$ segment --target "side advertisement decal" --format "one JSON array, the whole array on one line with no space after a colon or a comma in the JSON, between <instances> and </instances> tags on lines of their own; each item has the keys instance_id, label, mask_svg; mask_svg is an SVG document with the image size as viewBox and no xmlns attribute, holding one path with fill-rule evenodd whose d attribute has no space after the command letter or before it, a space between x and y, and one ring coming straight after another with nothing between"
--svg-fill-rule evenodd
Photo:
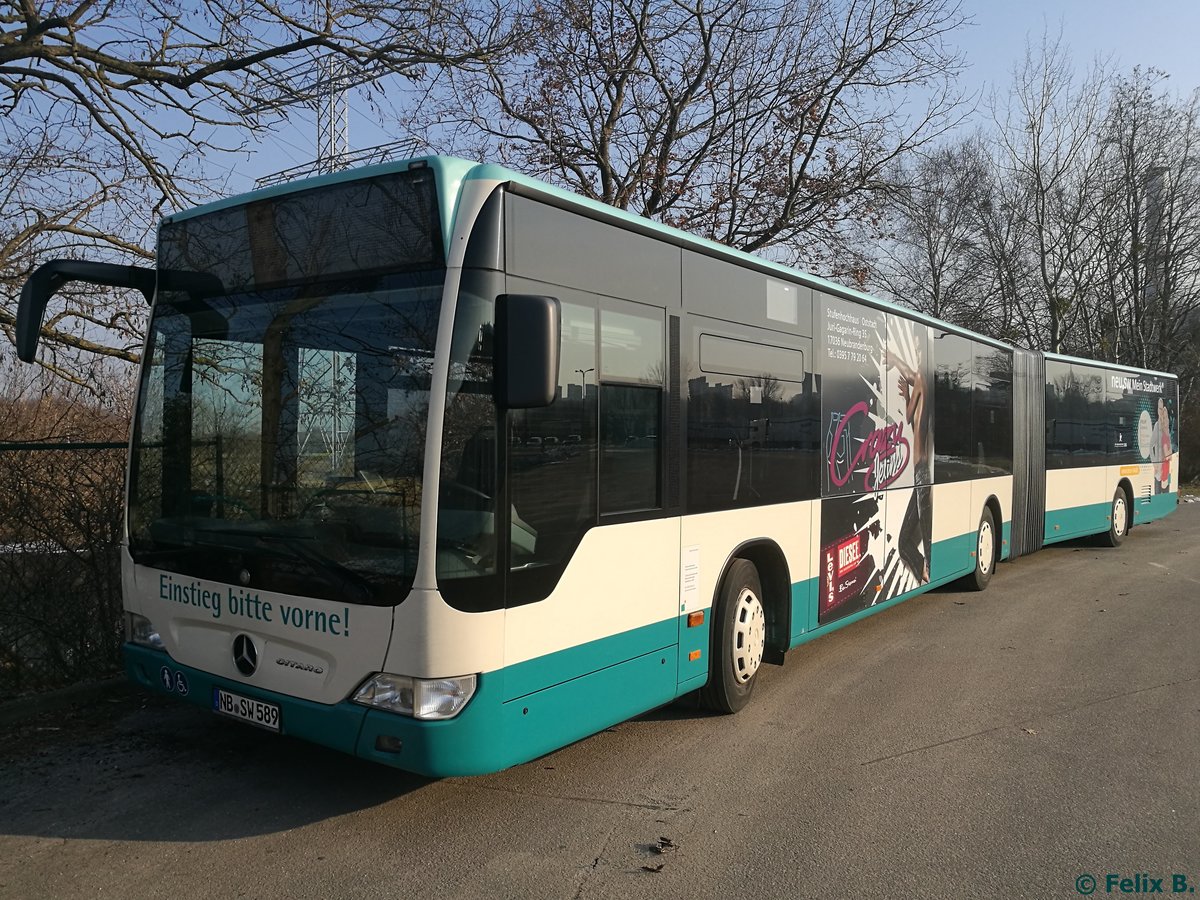
<instances>
[{"instance_id":1,"label":"side advertisement decal","mask_svg":"<svg viewBox=\"0 0 1200 900\"><path fill-rule=\"evenodd\" d=\"M1123 396L1126 402L1132 404L1136 459L1140 465L1149 465L1153 471L1152 490L1154 495L1172 491L1172 455L1178 451L1178 421L1176 407L1176 385L1172 380L1150 375L1131 375L1109 374L1109 391ZM1118 443L1124 435L1118 435Z\"/></svg>"},{"instance_id":2,"label":"side advertisement decal","mask_svg":"<svg viewBox=\"0 0 1200 900\"><path fill-rule=\"evenodd\" d=\"M929 581L932 529L933 397L932 330L924 325L832 298L824 298L822 311L822 404L824 447L821 537L819 624L824 624L911 591Z\"/></svg>"}]
</instances>

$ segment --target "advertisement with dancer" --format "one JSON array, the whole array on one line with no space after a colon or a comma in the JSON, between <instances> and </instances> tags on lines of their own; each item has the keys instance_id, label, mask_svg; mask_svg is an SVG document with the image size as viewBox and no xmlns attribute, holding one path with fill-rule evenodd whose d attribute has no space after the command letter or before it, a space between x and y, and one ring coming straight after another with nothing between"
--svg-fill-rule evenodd
<instances>
[{"instance_id":1,"label":"advertisement with dancer","mask_svg":"<svg viewBox=\"0 0 1200 900\"><path fill-rule=\"evenodd\" d=\"M907 319L830 298L824 301L822 338L824 458L821 538L819 624L830 622L911 591L929 581L932 528L933 400L932 329Z\"/></svg>"}]
</instances>

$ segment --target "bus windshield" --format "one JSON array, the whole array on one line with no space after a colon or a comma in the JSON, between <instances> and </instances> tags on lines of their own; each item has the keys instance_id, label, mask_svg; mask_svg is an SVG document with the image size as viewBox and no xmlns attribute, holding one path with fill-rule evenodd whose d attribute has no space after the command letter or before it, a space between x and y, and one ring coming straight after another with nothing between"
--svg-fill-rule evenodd
<instances>
[{"instance_id":1,"label":"bus windshield","mask_svg":"<svg viewBox=\"0 0 1200 900\"><path fill-rule=\"evenodd\" d=\"M430 190L423 199L411 184L376 186L374 199L360 182L340 192L325 190L269 201L270 209L238 208L164 227L160 240L159 286L143 368L130 471L129 540L134 561L165 570L267 590L376 605L392 605L403 599L415 574L430 384L444 276ZM356 199L368 206L361 219L344 217ZM391 222L398 240L386 244L379 223Z\"/></svg>"}]
</instances>

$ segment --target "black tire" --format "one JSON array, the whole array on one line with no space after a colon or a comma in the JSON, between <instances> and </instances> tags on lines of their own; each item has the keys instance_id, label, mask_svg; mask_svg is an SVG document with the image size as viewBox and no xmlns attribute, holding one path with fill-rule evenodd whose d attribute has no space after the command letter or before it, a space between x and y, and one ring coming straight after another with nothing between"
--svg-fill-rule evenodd
<instances>
[{"instance_id":1,"label":"black tire","mask_svg":"<svg viewBox=\"0 0 1200 900\"><path fill-rule=\"evenodd\" d=\"M998 557L997 549L997 539L994 518L990 507L985 506L977 528L974 571L963 579L965 585L969 590L978 591L985 590L993 575Z\"/></svg>"},{"instance_id":2,"label":"black tire","mask_svg":"<svg viewBox=\"0 0 1200 900\"><path fill-rule=\"evenodd\" d=\"M746 560L737 558L730 566L723 580L714 609L709 681L699 692L699 701L704 708L724 714L736 713L749 702L764 653L766 626L761 584L755 565Z\"/></svg>"},{"instance_id":3,"label":"black tire","mask_svg":"<svg viewBox=\"0 0 1200 900\"><path fill-rule=\"evenodd\" d=\"M1110 526L1108 531L1100 536L1100 545L1114 548L1120 545L1128 534L1131 509L1131 505L1128 495L1123 487L1118 487L1112 500L1109 518Z\"/></svg>"}]
</instances>

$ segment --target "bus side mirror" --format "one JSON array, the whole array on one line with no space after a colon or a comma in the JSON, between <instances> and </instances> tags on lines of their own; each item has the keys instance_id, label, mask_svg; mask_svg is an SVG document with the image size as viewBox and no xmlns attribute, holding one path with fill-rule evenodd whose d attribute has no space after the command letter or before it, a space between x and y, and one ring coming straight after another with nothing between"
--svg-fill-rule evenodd
<instances>
[{"instance_id":1,"label":"bus side mirror","mask_svg":"<svg viewBox=\"0 0 1200 900\"><path fill-rule=\"evenodd\" d=\"M561 321L559 301L553 297L533 295L505 294L497 297L495 327L495 399L499 407L507 409L522 409L546 407L554 401L557 391L557 378L559 366Z\"/></svg>"},{"instance_id":2,"label":"bus side mirror","mask_svg":"<svg viewBox=\"0 0 1200 900\"><path fill-rule=\"evenodd\" d=\"M19 359L28 364L34 361L46 306L53 295L68 282L81 281L107 286L133 288L142 292L148 303L152 300L155 287L155 271L148 268L65 259L48 261L36 269L23 286L19 303L16 324L16 348Z\"/></svg>"}]
</instances>

